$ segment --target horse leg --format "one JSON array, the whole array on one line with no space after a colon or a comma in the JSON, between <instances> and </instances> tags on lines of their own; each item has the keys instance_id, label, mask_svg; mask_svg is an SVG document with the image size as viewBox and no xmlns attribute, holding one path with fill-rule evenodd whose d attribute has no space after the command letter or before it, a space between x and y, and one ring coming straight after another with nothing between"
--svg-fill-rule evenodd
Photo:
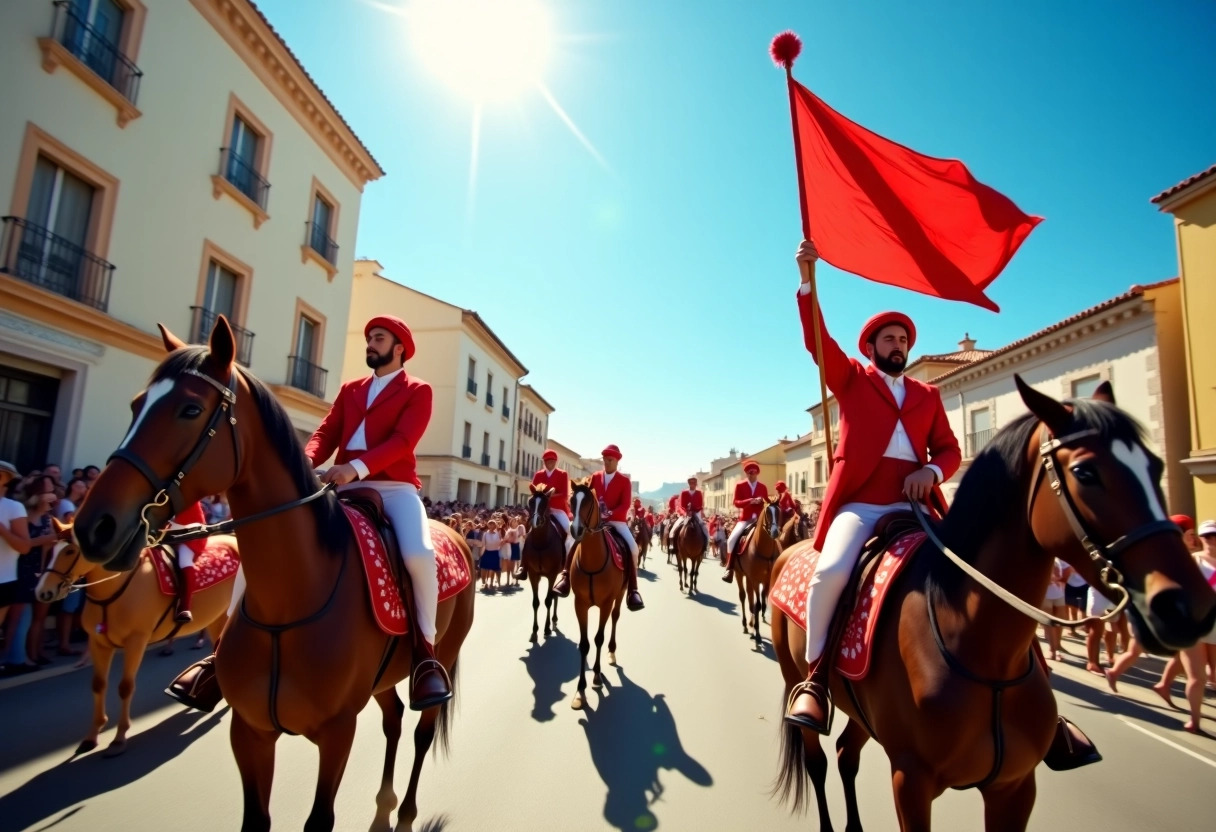
<instances>
[{"instance_id":1,"label":"horse leg","mask_svg":"<svg viewBox=\"0 0 1216 832\"><path fill-rule=\"evenodd\" d=\"M901 759L892 761L892 782L897 814L900 825L901 832L928 832L931 828L931 805L934 796L930 779L921 772L921 765L917 760Z\"/></svg>"},{"instance_id":2,"label":"horse leg","mask_svg":"<svg viewBox=\"0 0 1216 832\"><path fill-rule=\"evenodd\" d=\"M609 653L608 658L610 666L617 666L616 655L616 648L617 644L616 637L617 625L621 612L622 598L618 597L611 614L611 626L609 642Z\"/></svg>"},{"instance_id":3,"label":"horse leg","mask_svg":"<svg viewBox=\"0 0 1216 832\"><path fill-rule=\"evenodd\" d=\"M846 824L846 832L860 832L862 828L856 789L856 779L859 769L861 749L869 739L869 735L860 724L850 719L836 744L838 768L841 778L845 795L847 819Z\"/></svg>"},{"instance_id":4,"label":"horse leg","mask_svg":"<svg viewBox=\"0 0 1216 832\"><path fill-rule=\"evenodd\" d=\"M747 590L748 605L751 612L752 634L757 649L760 649L762 644L762 635L760 631L758 591L758 587L749 580Z\"/></svg>"},{"instance_id":5,"label":"horse leg","mask_svg":"<svg viewBox=\"0 0 1216 832\"><path fill-rule=\"evenodd\" d=\"M742 573L741 564L735 563L735 569L736 581L738 588L740 610L743 621L743 634L749 635L748 623L749 609L747 602Z\"/></svg>"},{"instance_id":6,"label":"horse leg","mask_svg":"<svg viewBox=\"0 0 1216 832\"><path fill-rule=\"evenodd\" d=\"M115 648L96 637L91 637L89 643L93 672L91 684L94 702L92 726L90 732L77 748L76 754L86 753L96 749L99 732L103 730L108 720L105 710L108 677L114 654Z\"/></svg>"},{"instance_id":7,"label":"horse leg","mask_svg":"<svg viewBox=\"0 0 1216 832\"><path fill-rule=\"evenodd\" d=\"M985 829L989 832L1021 832L1026 829L1035 801L1037 789L1033 768L1022 781L985 788L982 792L985 812Z\"/></svg>"},{"instance_id":8,"label":"horse leg","mask_svg":"<svg viewBox=\"0 0 1216 832\"><path fill-rule=\"evenodd\" d=\"M559 597L552 591L552 587L555 577L548 577L548 587L546 601L547 621L550 608L552 612L552 625L551 630L547 627L545 632L546 638L552 633L558 633L558 615Z\"/></svg>"},{"instance_id":9,"label":"horse leg","mask_svg":"<svg viewBox=\"0 0 1216 832\"><path fill-rule=\"evenodd\" d=\"M318 746L320 762L313 806L304 827L305 832L330 832L335 825L334 802L348 761L356 727L357 712L341 712L307 738Z\"/></svg>"},{"instance_id":10,"label":"horse leg","mask_svg":"<svg viewBox=\"0 0 1216 832\"><path fill-rule=\"evenodd\" d=\"M233 710L230 740L233 753L241 777L244 803L241 832L267 832L271 826L269 803L274 770L275 746L279 732L265 732L252 727L243 719L238 711Z\"/></svg>"},{"instance_id":11,"label":"horse leg","mask_svg":"<svg viewBox=\"0 0 1216 832\"><path fill-rule=\"evenodd\" d=\"M417 804L417 791L422 765L431 746L436 732L436 722L440 711L438 707L423 711L414 732L414 756L409 784L399 812L396 832L411 832L418 813Z\"/></svg>"},{"instance_id":12,"label":"horse leg","mask_svg":"<svg viewBox=\"0 0 1216 832\"><path fill-rule=\"evenodd\" d=\"M529 643L538 644L538 632L539 628L538 619L538 610L540 605L539 596L539 575L529 572L529 580L531 584L533 596L532 602L533 614L533 627ZM546 627L545 634L548 635L548 615L547 598L546 600Z\"/></svg>"},{"instance_id":13,"label":"horse leg","mask_svg":"<svg viewBox=\"0 0 1216 832\"><path fill-rule=\"evenodd\" d=\"M397 805L397 798L393 789L394 771L397 752L402 731L402 720L405 709L404 704L393 687L374 695L376 701L382 711L382 727L386 742L386 748L381 787L376 797L377 810L369 832L388 832L390 828L390 815Z\"/></svg>"},{"instance_id":14,"label":"horse leg","mask_svg":"<svg viewBox=\"0 0 1216 832\"><path fill-rule=\"evenodd\" d=\"M596 656L593 671L592 685L596 688L602 687L603 679L601 668L601 654L604 641L605 630L609 616L606 612L604 607L600 606L597 610L598 626L595 638Z\"/></svg>"},{"instance_id":15,"label":"horse leg","mask_svg":"<svg viewBox=\"0 0 1216 832\"><path fill-rule=\"evenodd\" d=\"M579 646L580 660L578 687L577 692L571 703L572 709L579 710L583 709L586 684L587 657L590 649L590 645L587 635L587 628L588 604L581 599L576 597L575 604L575 609L580 632Z\"/></svg>"},{"instance_id":16,"label":"horse leg","mask_svg":"<svg viewBox=\"0 0 1216 832\"><path fill-rule=\"evenodd\" d=\"M819 817L819 832L832 832L833 828L826 793L826 779L828 767L828 760L821 743L820 736L810 731L802 730L803 758L805 769L813 785Z\"/></svg>"},{"instance_id":17,"label":"horse leg","mask_svg":"<svg viewBox=\"0 0 1216 832\"><path fill-rule=\"evenodd\" d=\"M127 734L131 725L131 703L136 683L136 677L148 642L148 633L139 633L131 636L125 641L123 651L123 674L119 686L120 705L121 711L115 737L104 753L104 757L115 757L121 755L126 749Z\"/></svg>"}]
</instances>

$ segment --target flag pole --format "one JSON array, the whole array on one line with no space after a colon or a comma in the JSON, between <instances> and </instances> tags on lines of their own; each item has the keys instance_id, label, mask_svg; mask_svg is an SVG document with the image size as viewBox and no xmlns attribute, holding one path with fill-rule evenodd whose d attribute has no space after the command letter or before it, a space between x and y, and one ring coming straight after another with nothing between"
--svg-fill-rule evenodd
<instances>
[{"instance_id":1,"label":"flag pole","mask_svg":"<svg viewBox=\"0 0 1216 832\"><path fill-rule=\"evenodd\" d=\"M801 51L801 42L797 35L790 30L776 36L770 46L770 54L775 63L785 69L787 80L801 213L804 239L810 241L812 237L808 208L809 204L803 172L803 165L797 115L794 81L792 77L792 64ZM822 360L823 352L820 315L814 262L799 261L799 266L805 280L809 281L812 312L812 324L817 362ZM834 447L830 417L827 407L828 395L824 373L820 365L818 374L821 396L821 410L825 434L828 471L832 470L834 463Z\"/></svg>"}]
</instances>

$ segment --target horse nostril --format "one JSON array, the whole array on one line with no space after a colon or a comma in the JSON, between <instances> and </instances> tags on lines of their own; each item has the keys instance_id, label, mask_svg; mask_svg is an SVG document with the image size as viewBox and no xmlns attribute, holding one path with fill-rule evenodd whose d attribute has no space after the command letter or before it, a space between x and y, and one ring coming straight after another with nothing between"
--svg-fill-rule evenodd
<instances>
[{"instance_id":1,"label":"horse nostril","mask_svg":"<svg viewBox=\"0 0 1216 832\"><path fill-rule=\"evenodd\" d=\"M1176 588L1159 591L1152 599L1150 605L1153 614L1167 629L1171 635L1188 639L1197 633L1198 622L1194 620L1188 597L1183 590Z\"/></svg>"},{"instance_id":2,"label":"horse nostril","mask_svg":"<svg viewBox=\"0 0 1216 832\"><path fill-rule=\"evenodd\" d=\"M103 514L93 525L90 529L86 529L85 539L94 547L103 548L111 543L117 530L117 522L111 514Z\"/></svg>"}]
</instances>

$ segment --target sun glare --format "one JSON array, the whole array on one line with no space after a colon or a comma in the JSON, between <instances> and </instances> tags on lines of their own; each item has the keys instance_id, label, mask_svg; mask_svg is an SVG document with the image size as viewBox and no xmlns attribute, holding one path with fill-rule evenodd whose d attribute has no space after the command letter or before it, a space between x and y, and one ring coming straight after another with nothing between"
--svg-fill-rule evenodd
<instances>
[{"instance_id":1,"label":"sun glare","mask_svg":"<svg viewBox=\"0 0 1216 832\"><path fill-rule=\"evenodd\" d=\"M478 102L505 101L536 87L543 79L552 48L552 31L547 11L539 0L415 0L408 8L411 39L418 56L427 69L455 89Z\"/></svg>"}]
</instances>

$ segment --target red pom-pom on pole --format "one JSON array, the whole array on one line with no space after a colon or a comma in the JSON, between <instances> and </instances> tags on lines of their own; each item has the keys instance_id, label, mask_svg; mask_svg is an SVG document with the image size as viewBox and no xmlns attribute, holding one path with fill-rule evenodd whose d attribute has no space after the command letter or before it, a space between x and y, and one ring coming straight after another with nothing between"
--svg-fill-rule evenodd
<instances>
[{"instance_id":1,"label":"red pom-pom on pole","mask_svg":"<svg viewBox=\"0 0 1216 832\"><path fill-rule=\"evenodd\" d=\"M794 62L801 52L802 43L799 37L792 31L786 31L775 36L770 45L770 55L775 64L790 71Z\"/></svg>"}]
</instances>

